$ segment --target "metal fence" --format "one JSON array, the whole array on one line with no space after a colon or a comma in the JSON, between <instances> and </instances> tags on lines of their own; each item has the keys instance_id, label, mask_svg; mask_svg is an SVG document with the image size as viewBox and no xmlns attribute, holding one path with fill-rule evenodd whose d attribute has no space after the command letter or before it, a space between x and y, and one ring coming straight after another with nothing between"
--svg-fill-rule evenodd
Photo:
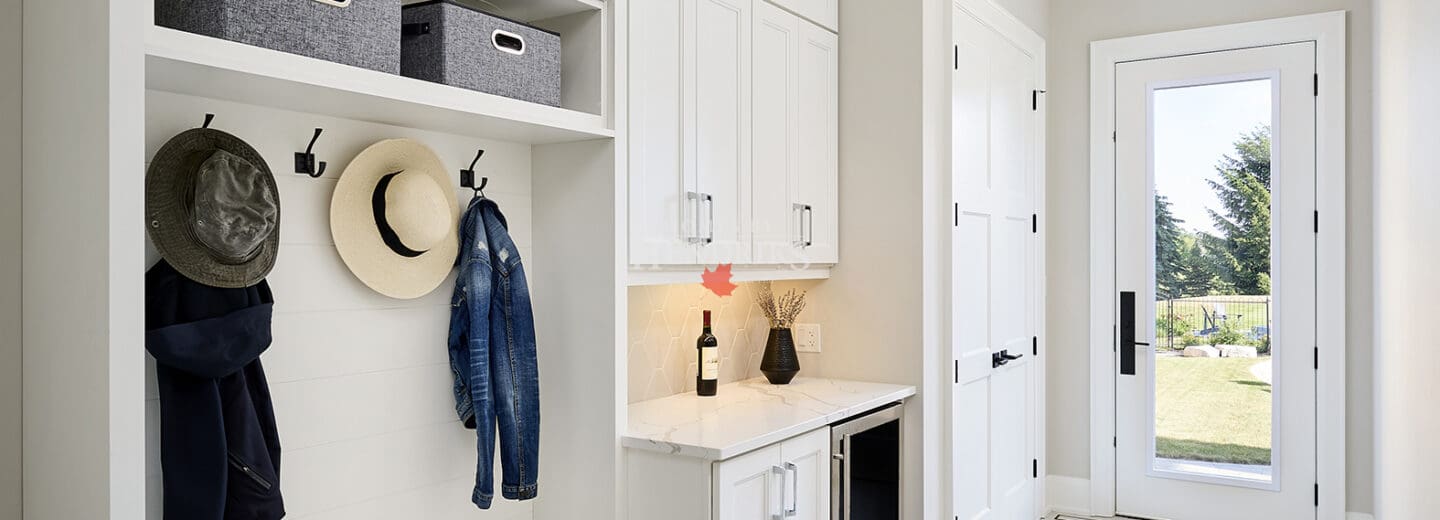
<instances>
[{"instance_id":1,"label":"metal fence","mask_svg":"<svg viewBox=\"0 0 1440 520\"><path fill-rule=\"evenodd\" d=\"M1156 348L1178 350L1190 345L1207 345L1217 342L1227 344L1241 344L1255 346L1263 353L1269 351L1272 322L1272 298L1267 295L1257 296L1237 296L1203 297L1164 300L1156 301Z\"/></svg>"}]
</instances>

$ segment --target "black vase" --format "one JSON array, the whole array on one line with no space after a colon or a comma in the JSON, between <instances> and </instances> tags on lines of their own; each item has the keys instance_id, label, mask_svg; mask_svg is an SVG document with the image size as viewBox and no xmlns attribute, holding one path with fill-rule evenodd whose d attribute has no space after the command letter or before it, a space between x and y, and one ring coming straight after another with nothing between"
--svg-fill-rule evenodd
<instances>
[{"instance_id":1,"label":"black vase","mask_svg":"<svg viewBox=\"0 0 1440 520\"><path fill-rule=\"evenodd\" d=\"M800 366L794 343L792 330L788 328L771 328L769 334L761 364L760 369L771 384L780 385L788 384L800 370Z\"/></svg>"}]
</instances>

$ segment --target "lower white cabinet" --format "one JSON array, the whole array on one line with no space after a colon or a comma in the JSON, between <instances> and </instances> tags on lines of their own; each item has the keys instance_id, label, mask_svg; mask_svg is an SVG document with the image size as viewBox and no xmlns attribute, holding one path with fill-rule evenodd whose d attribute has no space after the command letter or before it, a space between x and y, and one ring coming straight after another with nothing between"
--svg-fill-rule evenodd
<instances>
[{"instance_id":1,"label":"lower white cabinet","mask_svg":"<svg viewBox=\"0 0 1440 520\"><path fill-rule=\"evenodd\" d=\"M728 459L714 462L690 457L638 450L629 450L627 487L629 518L636 520L686 519L703 520L825 520L830 517L830 429L826 427Z\"/></svg>"}]
</instances>

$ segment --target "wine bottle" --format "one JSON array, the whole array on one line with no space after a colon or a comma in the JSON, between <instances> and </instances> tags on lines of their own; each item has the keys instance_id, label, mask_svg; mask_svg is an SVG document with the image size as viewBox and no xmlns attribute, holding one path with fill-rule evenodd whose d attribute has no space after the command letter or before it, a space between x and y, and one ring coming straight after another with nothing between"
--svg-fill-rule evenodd
<instances>
[{"instance_id":1,"label":"wine bottle","mask_svg":"<svg viewBox=\"0 0 1440 520\"><path fill-rule=\"evenodd\" d=\"M719 366L718 341L712 333L711 322L711 311L705 310L703 314L703 332L697 340L698 365L696 386L698 396L715 396L717 392Z\"/></svg>"}]
</instances>

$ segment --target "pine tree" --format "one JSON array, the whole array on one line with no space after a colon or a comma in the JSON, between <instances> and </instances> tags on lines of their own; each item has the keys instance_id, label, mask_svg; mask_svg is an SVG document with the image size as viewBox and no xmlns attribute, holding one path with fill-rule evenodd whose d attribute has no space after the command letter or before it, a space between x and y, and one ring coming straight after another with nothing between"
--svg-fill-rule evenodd
<instances>
[{"instance_id":1,"label":"pine tree","mask_svg":"<svg viewBox=\"0 0 1440 520\"><path fill-rule=\"evenodd\" d=\"M1175 217L1170 208L1171 204L1165 196L1157 194L1155 198L1155 225L1156 295L1158 299L1171 299L1181 297L1182 279L1181 268L1181 256L1184 245L1182 239L1183 233L1179 226L1184 222Z\"/></svg>"},{"instance_id":2,"label":"pine tree","mask_svg":"<svg viewBox=\"0 0 1440 520\"><path fill-rule=\"evenodd\" d=\"M1208 210L1223 239L1212 240L1221 277L1239 294L1258 295L1270 295L1271 214L1270 127L1264 126L1245 134L1234 143L1236 155L1224 157L1217 166L1218 180L1209 181L1220 201L1224 211Z\"/></svg>"}]
</instances>

